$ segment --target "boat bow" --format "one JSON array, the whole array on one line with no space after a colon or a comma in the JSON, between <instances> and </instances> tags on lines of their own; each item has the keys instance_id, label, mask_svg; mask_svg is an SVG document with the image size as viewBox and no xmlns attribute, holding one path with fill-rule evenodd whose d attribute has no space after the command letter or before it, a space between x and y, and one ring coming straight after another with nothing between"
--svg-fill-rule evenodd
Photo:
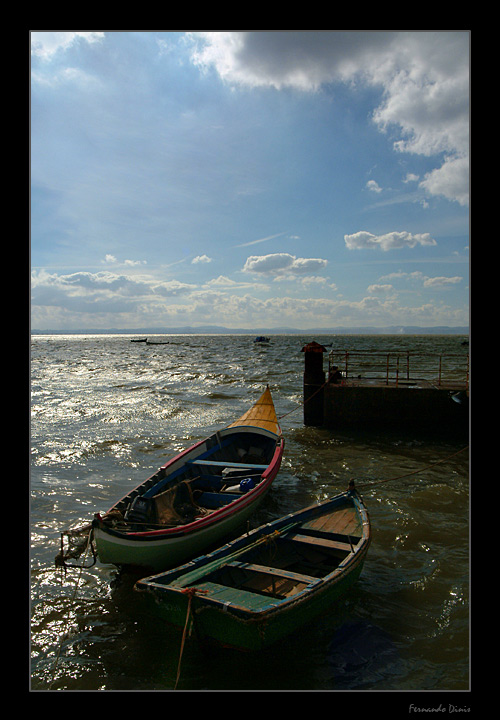
<instances>
[{"instance_id":1,"label":"boat bow","mask_svg":"<svg viewBox=\"0 0 500 720\"><path fill-rule=\"evenodd\" d=\"M237 420L227 427L251 426L254 427L259 427L270 431L277 435L282 435L269 385L264 392L254 405Z\"/></svg>"}]
</instances>

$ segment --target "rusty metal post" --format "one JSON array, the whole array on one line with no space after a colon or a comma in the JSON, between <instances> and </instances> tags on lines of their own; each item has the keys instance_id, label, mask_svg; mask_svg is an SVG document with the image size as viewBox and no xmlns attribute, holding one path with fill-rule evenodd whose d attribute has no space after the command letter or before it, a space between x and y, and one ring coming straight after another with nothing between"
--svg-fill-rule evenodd
<instances>
[{"instance_id":1,"label":"rusty metal post","mask_svg":"<svg viewBox=\"0 0 500 720\"><path fill-rule=\"evenodd\" d=\"M325 374L323 368L323 355L326 351L325 347L314 341L301 348L305 354L304 379L304 425L319 426L323 424L324 416L324 396Z\"/></svg>"}]
</instances>

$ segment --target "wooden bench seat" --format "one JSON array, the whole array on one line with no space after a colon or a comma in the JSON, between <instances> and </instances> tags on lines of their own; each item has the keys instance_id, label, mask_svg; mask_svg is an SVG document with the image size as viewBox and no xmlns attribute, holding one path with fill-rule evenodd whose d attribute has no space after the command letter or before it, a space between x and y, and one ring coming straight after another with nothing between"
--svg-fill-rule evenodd
<instances>
[{"instance_id":1,"label":"wooden bench seat","mask_svg":"<svg viewBox=\"0 0 500 720\"><path fill-rule=\"evenodd\" d=\"M257 469L262 470L266 469L269 465L264 465L258 464L241 462L221 461L210 460L209 458L205 459L197 459L188 461L186 464L193 465L217 466L222 467L233 468L237 469L242 468Z\"/></svg>"},{"instance_id":2,"label":"wooden bench seat","mask_svg":"<svg viewBox=\"0 0 500 720\"><path fill-rule=\"evenodd\" d=\"M262 573L299 582L303 583L307 585L318 580L317 577L307 575L269 566L265 566L257 564L238 561L228 562L228 566L250 571Z\"/></svg>"},{"instance_id":3,"label":"wooden bench seat","mask_svg":"<svg viewBox=\"0 0 500 720\"><path fill-rule=\"evenodd\" d=\"M324 548L336 551L349 553L353 551L353 548L349 542L348 538L344 541L335 540L322 537L317 537L310 535L303 534L299 532L295 532L287 533L286 539L302 543L306 543L319 549Z\"/></svg>"},{"instance_id":4,"label":"wooden bench seat","mask_svg":"<svg viewBox=\"0 0 500 720\"><path fill-rule=\"evenodd\" d=\"M223 604L229 604L247 609L256 611L267 608L276 604L269 596L258 593L207 581L197 584L195 588L204 593L206 597L214 600Z\"/></svg>"}]
</instances>

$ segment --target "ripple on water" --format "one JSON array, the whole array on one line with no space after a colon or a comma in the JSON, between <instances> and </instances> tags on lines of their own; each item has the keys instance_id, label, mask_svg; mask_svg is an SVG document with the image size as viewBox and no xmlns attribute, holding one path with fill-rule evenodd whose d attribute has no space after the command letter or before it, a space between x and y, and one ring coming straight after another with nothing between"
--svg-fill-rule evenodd
<instances>
[{"instance_id":1,"label":"ripple on water","mask_svg":"<svg viewBox=\"0 0 500 720\"><path fill-rule=\"evenodd\" d=\"M76 601L72 602L79 576L74 572L63 573L53 565L62 529L81 523L109 507L179 451L241 415L269 382L287 443L282 468L255 521L266 522L345 489L352 476L368 507L374 535L360 580L350 594L329 613L270 652L262 654L249 672L249 660L230 653L211 653L210 662L192 639L186 644L181 677L182 689L335 689L398 690L468 689L469 535L468 453L448 458L459 449L455 444L397 434L343 432L303 426L303 345L313 339L345 347L406 348L408 344L436 351L459 344L457 338L368 337L320 338L289 336L274 337L271 347L258 351L249 336L177 336L174 343L151 350L122 336L54 337L32 342L31 512L32 548L32 680L34 689L90 689L173 689L182 636L141 615L132 591L110 592L116 571L99 563L82 573ZM61 661L54 672L54 662L62 636Z\"/></svg>"}]
</instances>

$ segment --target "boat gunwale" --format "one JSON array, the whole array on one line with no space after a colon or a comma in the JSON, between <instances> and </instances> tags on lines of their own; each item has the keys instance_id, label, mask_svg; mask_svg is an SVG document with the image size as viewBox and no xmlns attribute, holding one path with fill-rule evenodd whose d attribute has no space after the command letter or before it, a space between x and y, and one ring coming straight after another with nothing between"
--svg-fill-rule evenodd
<instances>
[{"instance_id":1,"label":"boat gunwale","mask_svg":"<svg viewBox=\"0 0 500 720\"><path fill-rule=\"evenodd\" d=\"M358 565L363 563L371 542L371 526L367 509L357 492L347 491L327 500L309 507L300 512L300 518L293 524L299 526L307 519L307 515L321 514L320 508L337 501L347 498L351 499L359 515L362 526L362 535L354 550L347 555L336 568L323 577L319 577L292 596L283 599L271 598L269 604L257 609L250 609L235 602L221 600L208 596L203 596L203 605L196 610L201 610L203 606L230 612L237 619L257 622L278 612L287 610L315 595L327 591L353 571ZM185 595L187 587L196 589L196 585L189 586L177 586L170 583L161 583L153 581L155 577L174 574L181 578L184 569L188 572L207 564L225 551L245 544L250 535L264 536L266 531L278 526L280 531L288 532L293 529L286 524L291 519L297 518L297 514L292 513L282 518L266 524L206 555L199 557L200 563L194 560L171 570L143 578L136 583L135 588L140 592L151 592L156 595L155 590L168 594Z\"/></svg>"},{"instance_id":2,"label":"boat gunwale","mask_svg":"<svg viewBox=\"0 0 500 720\"><path fill-rule=\"evenodd\" d=\"M256 427L260 434L270 435L276 439L276 446L271 460L261 475L262 479L256 486L241 496L209 514L184 525L148 531L130 532L117 530L104 524L101 518L94 519L94 529L110 536L134 542L138 541L159 540L189 535L212 525L237 513L256 501L268 491L280 468L284 447L284 436L278 435L267 429ZM168 461L158 471L166 471L172 465L182 460L212 437L227 435L239 430L251 433L254 426L238 426L230 428L226 428L196 443ZM124 501L137 490L143 487L151 478L150 477L112 506L111 510ZM228 466L232 465L228 461Z\"/></svg>"}]
</instances>

